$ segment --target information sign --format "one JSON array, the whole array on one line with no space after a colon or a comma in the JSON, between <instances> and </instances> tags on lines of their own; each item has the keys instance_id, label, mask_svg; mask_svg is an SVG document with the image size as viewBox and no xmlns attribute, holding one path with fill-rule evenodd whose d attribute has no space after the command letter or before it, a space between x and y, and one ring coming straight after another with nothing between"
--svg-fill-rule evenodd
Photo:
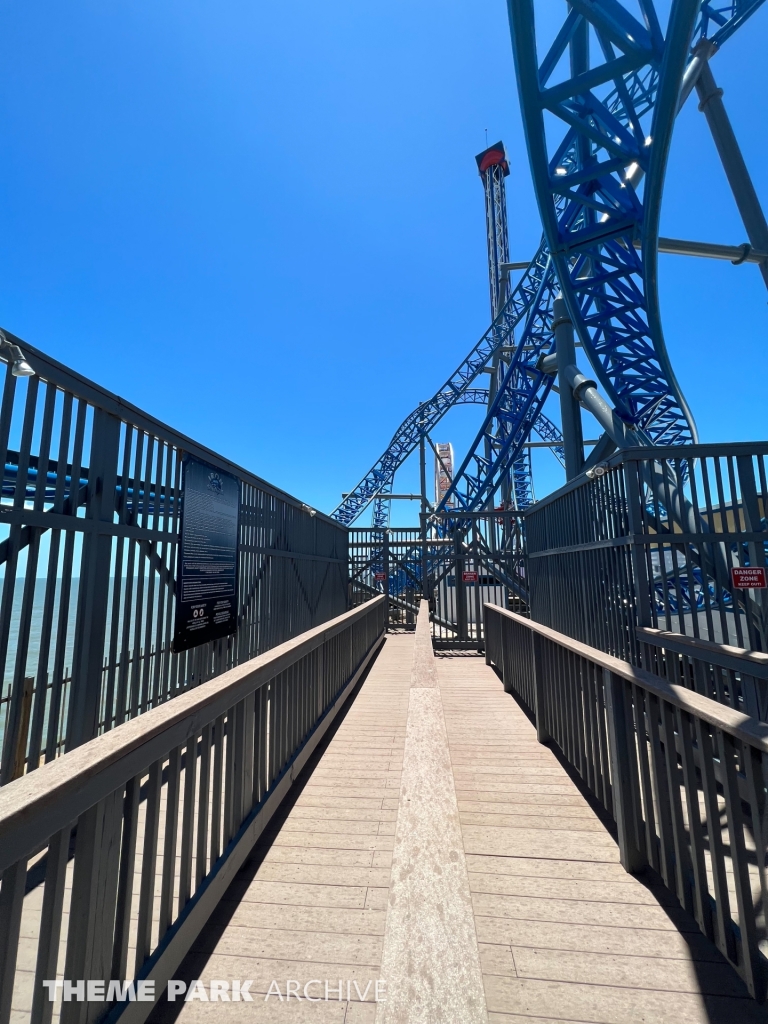
<instances>
[{"instance_id":1,"label":"information sign","mask_svg":"<svg viewBox=\"0 0 768 1024\"><path fill-rule=\"evenodd\" d=\"M463 582L468 583L478 583L478 572L476 571L466 570L462 572L462 578Z\"/></svg>"},{"instance_id":2,"label":"information sign","mask_svg":"<svg viewBox=\"0 0 768 1024\"><path fill-rule=\"evenodd\" d=\"M732 584L735 588L742 589L755 589L766 588L768 584L766 577L766 569L763 567L733 567L731 570L731 576Z\"/></svg>"},{"instance_id":3,"label":"information sign","mask_svg":"<svg viewBox=\"0 0 768 1024\"><path fill-rule=\"evenodd\" d=\"M238 545L239 533L239 483L236 477L186 454L183 463L183 478L180 535L177 564L173 652L180 652L235 633L237 628Z\"/></svg>"}]
</instances>

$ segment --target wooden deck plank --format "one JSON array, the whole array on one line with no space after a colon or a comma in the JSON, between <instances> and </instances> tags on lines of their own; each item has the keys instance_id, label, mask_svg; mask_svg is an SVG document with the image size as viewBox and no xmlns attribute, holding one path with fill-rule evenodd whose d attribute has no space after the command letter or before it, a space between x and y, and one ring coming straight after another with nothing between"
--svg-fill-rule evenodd
<instances>
[{"instance_id":1,"label":"wooden deck plank","mask_svg":"<svg viewBox=\"0 0 768 1024\"><path fill-rule=\"evenodd\" d=\"M536 743L534 726L481 657L441 655L436 658L462 827L490 1024L553 1024L557 1022L707 1024L768 1021L768 1009L758 1006L748 995L740 979L665 890L654 890L622 869L615 842L551 750Z\"/></svg>"},{"instance_id":2,"label":"wooden deck plank","mask_svg":"<svg viewBox=\"0 0 768 1024\"><path fill-rule=\"evenodd\" d=\"M206 983L219 978L252 979L253 1003L238 1004L237 1012L250 1021L373 1024L376 1009L368 982L380 979L388 894L404 752L414 635L397 634L389 636L345 716L320 756L308 766L307 776L290 808L260 840L253 859L236 878L176 976L202 979ZM168 1004L162 999L151 1016L152 1024L167 1024L177 1018L184 1024L211 1017L212 1008L198 1002ZM277 981L284 998L288 979L304 984L320 978L323 985L309 989L311 995L322 994L326 979L332 993L329 1001L280 1000L274 995L265 1002L272 981ZM341 1002L335 995L340 979L343 987Z\"/></svg>"}]
</instances>

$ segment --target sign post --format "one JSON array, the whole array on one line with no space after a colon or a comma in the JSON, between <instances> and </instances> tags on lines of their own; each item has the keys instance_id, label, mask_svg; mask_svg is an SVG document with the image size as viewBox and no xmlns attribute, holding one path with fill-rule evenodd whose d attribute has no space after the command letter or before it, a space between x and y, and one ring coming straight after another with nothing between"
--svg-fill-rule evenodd
<instances>
[{"instance_id":1,"label":"sign post","mask_svg":"<svg viewBox=\"0 0 768 1024\"><path fill-rule=\"evenodd\" d=\"M240 502L239 483L236 477L186 454L184 458L181 519L176 581L174 634L172 648L177 653L235 633L237 626L239 513Z\"/></svg>"}]
</instances>

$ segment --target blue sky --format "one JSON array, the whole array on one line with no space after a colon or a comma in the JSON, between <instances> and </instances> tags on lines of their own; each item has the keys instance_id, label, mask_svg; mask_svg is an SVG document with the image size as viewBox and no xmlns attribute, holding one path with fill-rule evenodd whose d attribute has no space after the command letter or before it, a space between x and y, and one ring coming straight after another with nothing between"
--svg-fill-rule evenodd
<instances>
[{"instance_id":1,"label":"blue sky","mask_svg":"<svg viewBox=\"0 0 768 1024\"><path fill-rule=\"evenodd\" d=\"M327 512L362 477L406 414L435 391L488 325L488 304L482 193L473 157L488 141L504 140L512 163L508 194L512 259L530 256L541 234L525 158L504 0L367 4L341 0L271 4L231 0L91 0L0 2L3 61L0 83L0 225L0 324L205 444ZM666 256L661 258L661 307L672 361L705 441L765 438L768 298L757 268ZM663 234L736 244L746 239L702 116L691 99L677 121L662 215ZM761 198L768 205L765 62L768 4L712 62ZM453 441L458 453L474 434L479 410L464 407L442 422L434 439ZM541 495L562 481L548 454L537 463L536 490ZM396 483L399 491L417 486L417 468L408 466ZM559 5L541 0L538 6L559 17Z\"/></svg>"}]
</instances>

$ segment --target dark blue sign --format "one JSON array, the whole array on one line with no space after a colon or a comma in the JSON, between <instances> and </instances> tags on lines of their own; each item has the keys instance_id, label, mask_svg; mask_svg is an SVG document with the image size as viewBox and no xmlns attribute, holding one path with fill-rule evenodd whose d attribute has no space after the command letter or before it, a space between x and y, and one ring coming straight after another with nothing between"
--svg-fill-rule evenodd
<instances>
[{"instance_id":1,"label":"dark blue sign","mask_svg":"<svg viewBox=\"0 0 768 1024\"><path fill-rule=\"evenodd\" d=\"M236 633L237 625L239 509L240 503L238 478L186 454L183 463L183 485L180 534L177 563L174 636L172 648L176 653Z\"/></svg>"}]
</instances>

